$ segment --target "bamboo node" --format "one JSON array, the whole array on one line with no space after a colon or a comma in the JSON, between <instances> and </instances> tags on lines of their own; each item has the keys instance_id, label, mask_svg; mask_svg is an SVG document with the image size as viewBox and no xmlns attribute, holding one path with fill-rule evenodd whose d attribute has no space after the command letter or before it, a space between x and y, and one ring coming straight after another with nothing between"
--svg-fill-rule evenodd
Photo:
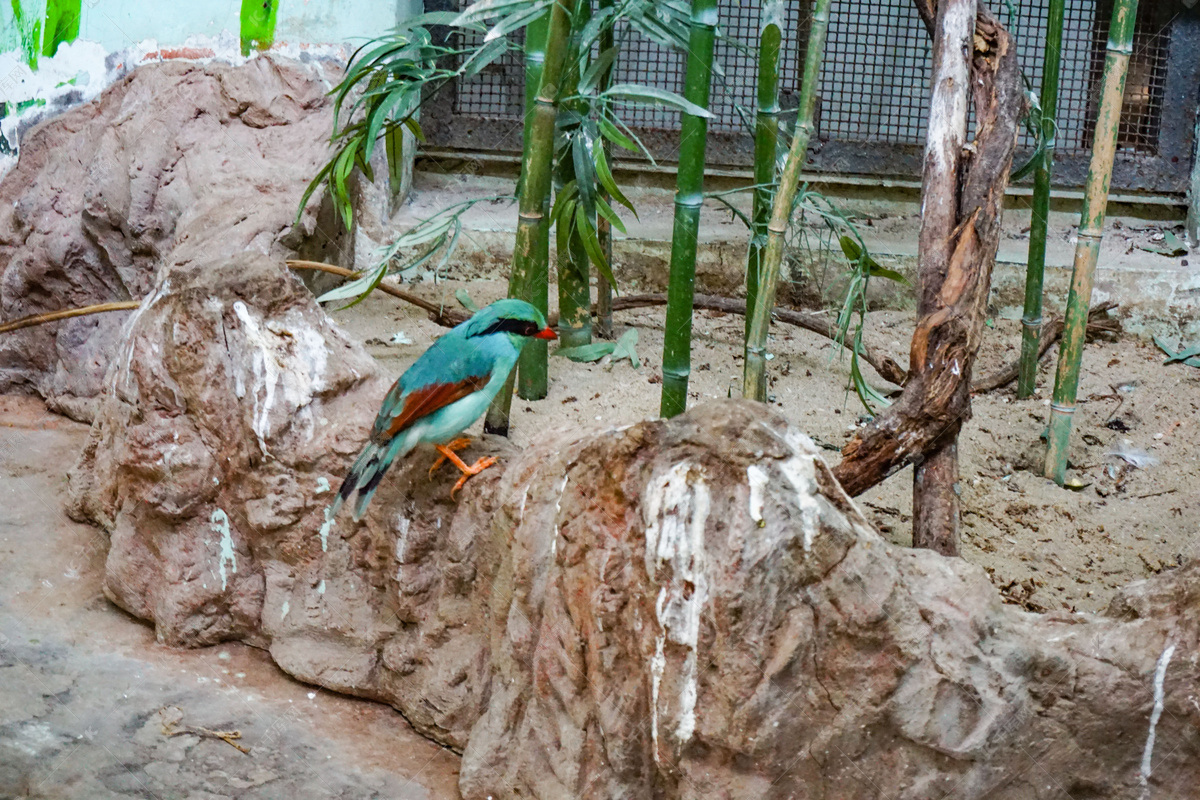
<instances>
[{"instance_id":1,"label":"bamboo node","mask_svg":"<svg viewBox=\"0 0 1200 800\"><path fill-rule=\"evenodd\" d=\"M1072 415L1076 410L1074 406L1061 405L1053 402L1051 404L1051 409L1052 413L1056 413L1068 416Z\"/></svg>"}]
</instances>

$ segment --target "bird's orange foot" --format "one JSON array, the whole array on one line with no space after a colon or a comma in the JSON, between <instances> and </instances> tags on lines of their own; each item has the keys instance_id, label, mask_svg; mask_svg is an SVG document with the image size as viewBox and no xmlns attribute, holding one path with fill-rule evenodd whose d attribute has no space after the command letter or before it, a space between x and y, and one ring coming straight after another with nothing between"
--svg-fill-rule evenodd
<instances>
[{"instance_id":1,"label":"bird's orange foot","mask_svg":"<svg viewBox=\"0 0 1200 800\"><path fill-rule=\"evenodd\" d=\"M435 464L435 468L441 464L444 460L448 460L458 468L463 474L451 490L451 498L454 499L455 494L462 488L468 478L478 474L487 468L497 463L497 457L484 457L479 459L473 464L469 466L454 452L454 445L470 441L460 439L445 445L436 446L441 455Z\"/></svg>"},{"instance_id":2,"label":"bird's orange foot","mask_svg":"<svg viewBox=\"0 0 1200 800\"><path fill-rule=\"evenodd\" d=\"M498 462L496 457L484 457L479 459L470 467L466 467L460 464L463 474L456 483L451 491L451 499L454 499L455 494L461 489L469 478L479 473Z\"/></svg>"},{"instance_id":3,"label":"bird's orange foot","mask_svg":"<svg viewBox=\"0 0 1200 800\"><path fill-rule=\"evenodd\" d=\"M457 464L462 465L461 460L457 459L455 452L469 446L473 441L469 438L464 437L455 439L450 442L446 445L438 445L436 446L441 454L433 463L429 470L429 479L432 480L434 474L448 459L454 459Z\"/></svg>"}]
</instances>

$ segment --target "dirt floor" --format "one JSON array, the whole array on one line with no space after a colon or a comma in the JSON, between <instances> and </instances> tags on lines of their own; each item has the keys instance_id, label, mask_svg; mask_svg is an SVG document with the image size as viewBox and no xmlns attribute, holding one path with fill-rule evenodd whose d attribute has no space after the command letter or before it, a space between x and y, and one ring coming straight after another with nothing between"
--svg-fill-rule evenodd
<instances>
[{"instance_id":1,"label":"dirt floor","mask_svg":"<svg viewBox=\"0 0 1200 800\"><path fill-rule=\"evenodd\" d=\"M1017 401L1015 385L973 398L973 418L966 425L960 445L964 558L983 567L1006 598L1031 610L1102 611L1118 588L1200 555L1200 370L1180 364L1164 366L1160 350L1129 335L1114 341L1093 341L1086 350L1068 476L1085 485L1077 490L1061 488L1039 475L1057 347L1042 360L1038 398ZM617 312L617 334L636 326L641 367L635 370L629 362L582 364L551 356L549 397L539 402L514 401L511 437L520 444L553 425L612 426L658 415L663 308ZM866 412L853 392L846 391L848 363L826 338L781 325L772 339L771 396L797 426L827 448L832 463ZM421 312L381 293L334 317L393 374L399 375L443 330ZM691 402L740 395L742 317L701 311L695 319ZM858 499L885 536L899 544L911 543L911 472L908 468ZM868 344L906 364L912 321L909 312L880 311L869 315ZM1019 323L1000 314L989 321L978 371L987 374L1010 362L1019 352ZM427 298L455 305L454 291L464 287L480 305L504 295L504 283L482 277L406 286ZM884 385L865 367L868 379Z\"/></svg>"},{"instance_id":2,"label":"dirt floor","mask_svg":"<svg viewBox=\"0 0 1200 800\"><path fill-rule=\"evenodd\" d=\"M87 427L46 413L38 400L0 396L0 720L0 799L95 800L114 798L213 800L219 798L317 800L457 798L458 756L415 734L399 714L382 704L348 698L294 681L274 666L266 652L236 643L187 652L158 645L152 627L121 612L100 591L107 541L99 530L72 522L62 511L66 471L74 462L86 438ZM231 744L208 733L172 733L200 729L241 733Z\"/></svg>"}]
</instances>

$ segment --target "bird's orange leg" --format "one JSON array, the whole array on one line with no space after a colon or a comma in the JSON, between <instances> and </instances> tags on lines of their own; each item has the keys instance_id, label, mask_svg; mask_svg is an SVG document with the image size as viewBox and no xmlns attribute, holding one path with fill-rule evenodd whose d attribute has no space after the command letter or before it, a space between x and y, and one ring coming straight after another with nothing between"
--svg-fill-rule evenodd
<instances>
[{"instance_id":1,"label":"bird's orange leg","mask_svg":"<svg viewBox=\"0 0 1200 800\"><path fill-rule=\"evenodd\" d=\"M462 461L454 451L443 445L436 445L443 457L455 465L463 474L451 490L451 499L461 489L469 477L476 475L498 462L496 457L484 457L479 459L473 464L469 466Z\"/></svg>"},{"instance_id":2,"label":"bird's orange leg","mask_svg":"<svg viewBox=\"0 0 1200 800\"><path fill-rule=\"evenodd\" d=\"M447 451L451 451L451 455L453 458L453 451L457 451L466 447L472 443L472 439L465 437L461 437L453 440L446 445L437 445L436 447L441 454L433 463L429 470L429 477L431 481L435 471L439 469L447 460Z\"/></svg>"}]
</instances>

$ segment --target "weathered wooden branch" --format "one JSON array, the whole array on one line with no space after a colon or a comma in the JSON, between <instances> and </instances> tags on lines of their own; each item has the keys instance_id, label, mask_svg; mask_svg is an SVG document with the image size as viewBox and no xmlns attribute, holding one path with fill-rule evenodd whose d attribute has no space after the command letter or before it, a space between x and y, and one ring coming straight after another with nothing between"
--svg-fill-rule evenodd
<instances>
[{"instance_id":1,"label":"weathered wooden branch","mask_svg":"<svg viewBox=\"0 0 1200 800\"><path fill-rule=\"evenodd\" d=\"M50 322L76 317L105 312L136 309L140 305L140 301L117 301L26 316L0 325L0 333L5 333Z\"/></svg>"},{"instance_id":2,"label":"weathered wooden branch","mask_svg":"<svg viewBox=\"0 0 1200 800\"><path fill-rule=\"evenodd\" d=\"M1021 370L1021 361L1019 357L1003 368L973 381L972 392L978 394L990 392L1003 387L1017 380ZM1114 333L1118 331L1116 320L1100 319L1101 315L1117 307L1116 301L1107 301L1092 307L1089 312L1088 333L1093 334L1101 332ZM1064 328L1064 320L1056 316L1042 324L1040 332L1037 360L1044 358L1051 346L1061 338Z\"/></svg>"},{"instance_id":3,"label":"weathered wooden branch","mask_svg":"<svg viewBox=\"0 0 1200 800\"><path fill-rule=\"evenodd\" d=\"M909 463L924 463L931 454L942 463L920 471L913 504L921 503L921 519L942 524L953 513L953 529L957 528L956 503L950 499L957 474L944 474L955 459L949 447L969 412L970 378L983 329L985 309L999 236L1002 205L1020 119L1024 106L1013 39L986 9L979 8L971 41L973 58L970 84L974 97L978 134L970 147L959 150L965 160L962 171L955 168L956 153L931 145L927 151L920 279L920 315L910 351L911 375L898 401L862 430L843 450L843 459L834 472L850 495L859 494ZM939 9L939 22L964 12L958 5L944 0ZM936 79L963 80L961 73L935 69ZM947 217L957 221L943 241L933 236L933 231L945 232ZM931 485L937 489L937 499L922 493ZM943 112L959 114L959 106L950 105ZM938 143L952 145L953 137L944 137ZM923 226L933 226L928 237ZM953 550L943 543L938 549Z\"/></svg>"}]
</instances>

